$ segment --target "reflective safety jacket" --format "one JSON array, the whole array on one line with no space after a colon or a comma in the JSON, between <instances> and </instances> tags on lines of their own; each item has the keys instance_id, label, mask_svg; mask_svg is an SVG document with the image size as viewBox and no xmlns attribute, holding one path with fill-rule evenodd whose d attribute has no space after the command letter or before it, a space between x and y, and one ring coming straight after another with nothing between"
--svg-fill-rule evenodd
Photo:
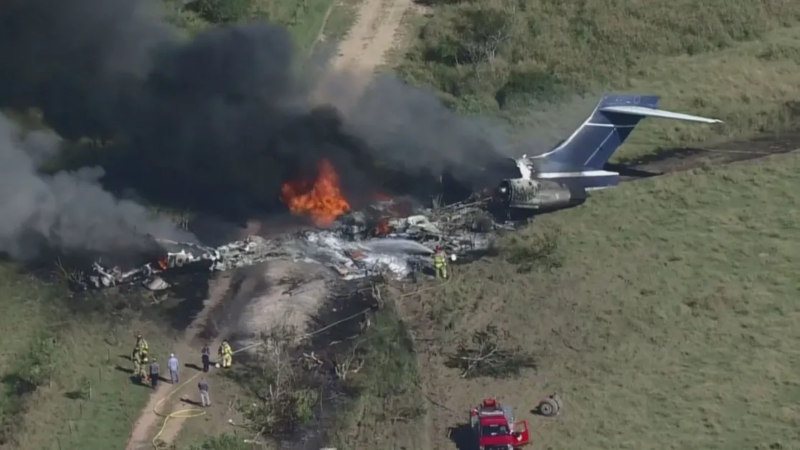
<instances>
[{"instance_id":1,"label":"reflective safety jacket","mask_svg":"<svg viewBox=\"0 0 800 450\"><path fill-rule=\"evenodd\" d=\"M444 253L442 252L438 252L433 255L433 260L435 268L439 268L445 266L446 262L446 257Z\"/></svg>"}]
</instances>

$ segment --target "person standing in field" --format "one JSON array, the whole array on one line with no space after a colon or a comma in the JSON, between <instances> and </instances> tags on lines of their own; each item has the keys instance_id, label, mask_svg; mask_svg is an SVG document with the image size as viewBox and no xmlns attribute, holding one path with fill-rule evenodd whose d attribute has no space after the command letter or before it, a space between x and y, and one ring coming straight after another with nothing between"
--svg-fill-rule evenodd
<instances>
[{"instance_id":1,"label":"person standing in field","mask_svg":"<svg viewBox=\"0 0 800 450\"><path fill-rule=\"evenodd\" d=\"M156 389L158 384L160 368L155 358L153 358L149 369L151 381L151 385L153 389Z\"/></svg>"},{"instance_id":2,"label":"person standing in field","mask_svg":"<svg viewBox=\"0 0 800 450\"><path fill-rule=\"evenodd\" d=\"M203 347L202 352L202 360L203 372L207 373L209 371L210 363L210 353L211 355L210 349L208 344L207 344Z\"/></svg>"},{"instance_id":3,"label":"person standing in field","mask_svg":"<svg viewBox=\"0 0 800 450\"><path fill-rule=\"evenodd\" d=\"M173 353L168 361L168 367L170 374L171 383L176 385L179 381L179 377L178 373L179 367L179 362Z\"/></svg>"},{"instance_id":4,"label":"person standing in field","mask_svg":"<svg viewBox=\"0 0 800 450\"><path fill-rule=\"evenodd\" d=\"M209 407L210 405L209 387L206 381L204 375L198 383L198 386L200 395L201 403L203 407Z\"/></svg>"}]
</instances>

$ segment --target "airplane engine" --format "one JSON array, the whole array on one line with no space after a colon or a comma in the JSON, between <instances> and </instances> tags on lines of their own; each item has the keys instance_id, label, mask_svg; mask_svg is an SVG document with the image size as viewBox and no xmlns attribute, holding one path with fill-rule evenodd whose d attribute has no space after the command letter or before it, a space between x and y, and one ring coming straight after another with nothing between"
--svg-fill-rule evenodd
<instances>
[{"instance_id":1,"label":"airplane engine","mask_svg":"<svg viewBox=\"0 0 800 450\"><path fill-rule=\"evenodd\" d=\"M571 186L553 181L519 178L503 180L498 189L498 197L508 208L534 210L542 212L574 206L584 203L587 197L585 189Z\"/></svg>"}]
</instances>

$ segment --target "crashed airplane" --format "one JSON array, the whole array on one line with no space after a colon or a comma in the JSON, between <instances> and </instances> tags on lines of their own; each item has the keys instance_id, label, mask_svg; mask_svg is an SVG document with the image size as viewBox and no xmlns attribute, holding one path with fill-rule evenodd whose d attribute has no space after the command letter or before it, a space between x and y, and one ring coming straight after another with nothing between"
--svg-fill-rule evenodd
<instances>
[{"instance_id":1,"label":"crashed airplane","mask_svg":"<svg viewBox=\"0 0 800 450\"><path fill-rule=\"evenodd\" d=\"M606 95L599 102L588 119L565 140L547 153L515 159L521 177L503 180L494 192L473 196L471 200L435 209L413 207L414 201L390 200L379 201L362 211L352 211L340 188L335 168L328 161L321 161L317 181L307 190L304 183L287 182L283 188L283 200L292 213L307 215L319 228L289 233L270 239L257 236L215 247L152 238L163 253L157 260L128 270L95 262L87 274L74 283L79 290L98 289L123 285L142 284L150 290L169 289L171 276L187 272L232 270L278 259L313 262L327 265L345 279L361 278L380 273L404 278L429 265L434 248L442 246L453 259L486 250L490 247L489 233L500 228L513 229L513 225L496 220L498 208L509 216L514 211L536 214L572 207L584 203L590 191L616 186L619 182L619 173L605 170L605 164L643 118L652 117L715 124L722 121L657 109L659 96Z\"/></svg>"},{"instance_id":2,"label":"crashed airplane","mask_svg":"<svg viewBox=\"0 0 800 450\"><path fill-rule=\"evenodd\" d=\"M460 256L488 249L491 244L487 232L503 225L494 224L482 210L483 202L450 205L436 210L420 208L412 209L412 214L404 217L397 214L398 201L382 201L361 211L345 213L326 229L305 230L289 233L273 238L255 236L216 247L152 238L162 250L162 255L156 260L128 270L104 266L101 261L94 262L89 272L72 281L75 290L93 290L118 286L140 284L151 290L164 290L170 287L169 279L182 274L209 271L225 271L279 259L320 263L330 268L346 280L356 279L379 274L387 274L399 279L405 278L429 265L435 248L441 245L454 261ZM408 211L411 204L402 203L402 209Z\"/></svg>"},{"instance_id":3,"label":"crashed airplane","mask_svg":"<svg viewBox=\"0 0 800 450\"><path fill-rule=\"evenodd\" d=\"M586 120L568 137L551 150L536 156L524 155L515 161L521 178L503 180L498 189L498 198L509 211L518 210L533 214L550 212L579 205L585 202L589 192L619 185L619 173L605 170L606 163L630 135L641 120L650 117L719 125L720 120L667 111L658 109L660 96L611 94L603 97Z\"/></svg>"}]
</instances>

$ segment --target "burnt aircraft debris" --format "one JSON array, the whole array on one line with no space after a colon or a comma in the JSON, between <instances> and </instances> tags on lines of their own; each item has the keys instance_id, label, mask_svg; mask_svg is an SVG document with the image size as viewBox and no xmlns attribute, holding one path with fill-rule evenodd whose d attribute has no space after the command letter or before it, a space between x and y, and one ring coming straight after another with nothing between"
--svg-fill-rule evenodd
<instances>
[{"instance_id":1,"label":"burnt aircraft debris","mask_svg":"<svg viewBox=\"0 0 800 450\"><path fill-rule=\"evenodd\" d=\"M431 264L430 256L439 245L454 259L490 249L492 231L499 228L514 229L514 223L509 221L517 212L527 216L573 207L585 202L590 191L616 186L619 182L619 173L605 170L605 165L642 119L650 117L714 124L720 120L658 110L659 96L610 94L603 97L587 119L571 135L550 151L534 156L525 155L514 160L520 177L503 180L493 192L473 195L470 200L438 208L416 208L409 202L394 200L380 201L360 211L350 211L344 198L338 198L344 212L328 228L294 232L270 239L257 236L215 247L156 239L155 243L163 249L163 257L136 268L105 267L100 260L93 264L87 275L79 277L76 287L86 290L141 283L150 290L168 289L171 285L165 278L182 272L223 271L250 266L266 261L283 259L321 263L335 270L344 279L362 278L377 273L389 273L398 278L404 278ZM332 166L323 164L337 189L332 193L339 194L337 174Z\"/></svg>"},{"instance_id":2,"label":"burnt aircraft debris","mask_svg":"<svg viewBox=\"0 0 800 450\"><path fill-rule=\"evenodd\" d=\"M485 198L479 201L451 205L435 209L413 208L408 204L391 201L382 201L362 211L349 212L339 218L331 228L299 231L272 238L253 236L217 247L152 238L164 251L159 259L135 268L106 267L98 260L87 273L74 282L76 290L104 289L116 286L140 284L151 290L168 289L171 285L167 279L174 275L190 272L223 271L250 266L272 260L290 260L320 263L334 270L345 280L361 278L380 273L400 278L409 277L413 272L431 264L431 255L437 246L441 246L453 260L488 249L491 242L490 232L499 228L513 229L513 225L494 222L486 211L491 199ZM398 216L398 209L412 213L404 216Z\"/></svg>"}]
</instances>

